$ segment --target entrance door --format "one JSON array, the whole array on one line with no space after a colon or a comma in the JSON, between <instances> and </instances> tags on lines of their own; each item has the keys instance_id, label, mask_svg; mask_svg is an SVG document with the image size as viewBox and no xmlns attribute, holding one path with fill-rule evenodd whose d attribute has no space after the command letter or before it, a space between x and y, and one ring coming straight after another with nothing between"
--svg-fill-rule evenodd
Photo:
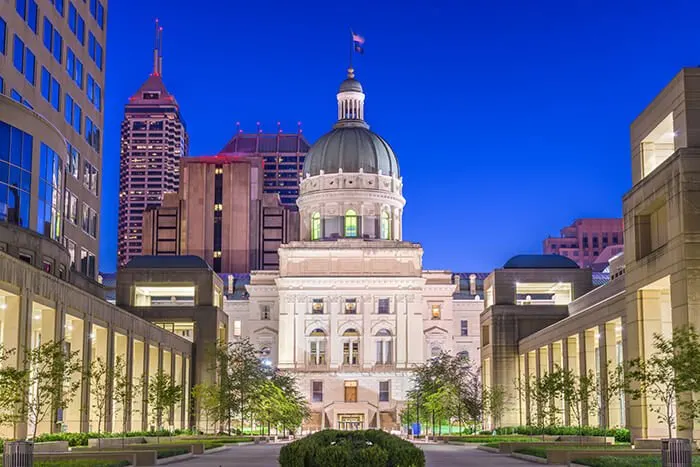
<instances>
[{"instance_id":1,"label":"entrance door","mask_svg":"<svg viewBox=\"0 0 700 467\"><path fill-rule=\"evenodd\" d=\"M338 417L338 429L348 431L360 430L364 429L364 414L340 414Z\"/></svg>"},{"instance_id":2,"label":"entrance door","mask_svg":"<svg viewBox=\"0 0 700 467\"><path fill-rule=\"evenodd\" d=\"M344 387L345 385L345 402L357 402L357 381L346 381Z\"/></svg>"}]
</instances>

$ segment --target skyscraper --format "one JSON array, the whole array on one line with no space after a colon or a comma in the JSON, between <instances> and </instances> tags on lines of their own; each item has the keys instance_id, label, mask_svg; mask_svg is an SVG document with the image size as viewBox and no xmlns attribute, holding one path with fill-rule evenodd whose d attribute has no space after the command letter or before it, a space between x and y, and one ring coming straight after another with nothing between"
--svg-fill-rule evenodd
<instances>
[{"instance_id":1,"label":"skyscraper","mask_svg":"<svg viewBox=\"0 0 700 467\"><path fill-rule=\"evenodd\" d=\"M276 133L268 134L262 133L259 128L257 133L247 134L240 131L225 145L219 154L258 156L263 158L264 168L264 193L279 194L282 205L296 209L296 201L299 195L299 180L302 175L302 169L305 157L310 147L300 130L296 133L284 133L280 130Z\"/></svg>"},{"instance_id":2,"label":"skyscraper","mask_svg":"<svg viewBox=\"0 0 700 467\"><path fill-rule=\"evenodd\" d=\"M164 193L177 192L179 184L179 159L188 153L188 136L179 106L173 95L168 92L162 79L162 29L156 21L156 37L154 51L154 65L152 73L135 94L129 98L121 128L121 148L118 235L118 266L122 267L134 256L141 255L142 239L143 211L147 208L161 206Z\"/></svg>"},{"instance_id":3,"label":"skyscraper","mask_svg":"<svg viewBox=\"0 0 700 467\"><path fill-rule=\"evenodd\" d=\"M0 122L0 220L15 223L63 243L69 250L71 266L92 278L96 276L99 239L100 186L102 161L103 93L105 73L105 54L107 9L106 0L77 1L73 0L56 0L40 2L36 0L16 0L12 2L0 2Z\"/></svg>"},{"instance_id":4,"label":"skyscraper","mask_svg":"<svg viewBox=\"0 0 700 467\"><path fill-rule=\"evenodd\" d=\"M548 237L543 242L543 253L548 254L556 254L570 258L582 268L593 267L599 265L604 267L610 257L623 251L623 218L585 218L575 220L573 224L562 229L560 237Z\"/></svg>"}]
</instances>

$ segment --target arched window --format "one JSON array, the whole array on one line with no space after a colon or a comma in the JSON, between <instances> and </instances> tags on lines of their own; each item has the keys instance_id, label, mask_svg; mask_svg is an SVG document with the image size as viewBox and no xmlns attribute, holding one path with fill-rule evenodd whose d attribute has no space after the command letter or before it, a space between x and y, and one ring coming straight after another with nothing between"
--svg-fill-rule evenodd
<instances>
[{"instance_id":1,"label":"arched window","mask_svg":"<svg viewBox=\"0 0 700 467\"><path fill-rule=\"evenodd\" d=\"M321 238L321 222L320 213L316 212L312 214L311 225L311 240L317 240Z\"/></svg>"},{"instance_id":2,"label":"arched window","mask_svg":"<svg viewBox=\"0 0 700 467\"><path fill-rule=\"evenodd\" d=\"M381 215L380 224L380 238L387 240L390 238L390 218L388 212L384 211Z\"/></svg>"},{"instance_id":3,"label":"arched window","mask_svg":"<svg viewBox=\"0 0 700 467\"><path fill-rule=\"evenodd\" d=\"M313 366L326 365L326 360L325 356L326 354L326 334L324 330L320 328L315 328L310 334L310 338L308 341L308 364Z\"/></svg>"},{"instance_id":4,"label":"arched window","mask_svg":"<svg viewBox=\"0 0 700 467\"><path fill-rule=\"evenodd\" d=\"M358 237L358 221L357 214L354 210L350 209L345 213L344 226L344 237Z\"/></svg>"},{"instance_id":5,"label":"arched window","mask_svg":"<svg viewBox=\"0 0 700 467\"><path fill-rule=\"evenodd\" d=\"M325 337L326 335L325 331L323 329L317 328L310 333L310 336L315 337Z\"/></svg>"},{"instance_id":6,"label":"arched window","mask_svg":"<svg viewBox=\"0 0 700 467\"><path fill-rule=\"evenodd\" d=\"M376 334L377 337L376 342L376 365L390 365L393 361L393 341L391 337L391 332L387 329L381 329Z\"/></svg>"},{"instance_id":7,"label":"arched window","mask_svg":"<svg viewBox=\"0 0 700 467\"><path fill-rule=\"evenodd\" d=\"M351 329L347 329L342 335L347 337L350 336L359 336L359 332L355 329L353 328L349 328Z\"/></svg>"},{"instance_id":8,"label":"arched window","mask_svg":"<svg viewBox=\"0 0 700 467\"><path fill-rule=\"evenodd\" d=\"M343 364L353 366L359 364L359 332L353 328L349 328L341 335L344 337L350 337L353 339L345 339L343 343Z\"/></svg>"}]
</instances>

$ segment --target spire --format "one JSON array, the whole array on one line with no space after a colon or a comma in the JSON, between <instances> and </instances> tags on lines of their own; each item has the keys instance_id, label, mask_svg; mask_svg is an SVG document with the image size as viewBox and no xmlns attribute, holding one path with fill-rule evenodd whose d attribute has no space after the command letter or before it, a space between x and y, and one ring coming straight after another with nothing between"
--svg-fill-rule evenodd
<instances>
[{"instance_id":1,"label":"spire","mask_svg":"<svg viewBox=\"0 0 700 467\"><path fill-rule=\"evenodd\" d=\"M162 54L162 38L163 28L159 25L159 21L157 18L155 21L155 29L154 52L154 65L152 74L158 76L162 76L162 65L163 61Z\"/></svg>"}]
</instances>

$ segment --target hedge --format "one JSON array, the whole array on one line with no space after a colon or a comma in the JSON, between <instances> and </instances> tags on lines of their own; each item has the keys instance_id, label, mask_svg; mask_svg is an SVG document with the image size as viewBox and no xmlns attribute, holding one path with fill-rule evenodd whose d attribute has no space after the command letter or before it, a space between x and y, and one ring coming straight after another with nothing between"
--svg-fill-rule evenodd
<instances>
[{"instance_id":1,"label":"hedge","mask_svg":"<svg viewBox=\"0 0 700 467\"><path fill-rule=\"evenodd\" d=\"M279 462L281 467L325 467L329 466L340 467L425 467L424 452L409 442L379 430L352 431L324 430L281 447Z\"/></svg>"},{"instance_id":2,"label":"hedge","mask_svg":"<svg viewBox=\"0 0 700 467\"><path fill-rule=\"evenodd\" d=\"M598 467L662 467L662 462L660 456L626 456L622 457L608 456L595 458L587 458L573 461L583 466ZM694 456L691 463L695 467L700 466L700 458Z\"/></svg>"},{"instance_id":3,"label":"hedge","mask_svg":"<svg viewBox=\"0 0 700 467\"><path fill-rule=\"evenodd\" d=\"M176 430L172 431L164 430L159 430L155 431L138 431L123 433L98 433L94 432L82 433L48 433L37 436L34 442L63 441L68 441L70 446L88 446L88 439L107 438L140 437L155 437L160 436L165 437L192 434L189 430Z\"/></svg>"},{"instance_id":4,"label":"hedge","mask_svg":"<svg viewBox=\"0 0 700 467\"><path fill-rule=\"evenodd\" d=\"M56 461L34 461L34 467L121 467L130 465L129 461L104 461L85 459L86 460Z\"/></svg>"},{"instance_id":5,"label":"hedge","mask_svg":"<svg viewBox=\"0 0 700 467\"><path fill-rule=\"evenodd\" d=\"M524 426L506 427L497 429L496 433L500 435L507 434L540 435L571 435L594 436L608 436L614 437L616 442L624 442L629 443L631 439L629 430L624 428L617 428L605 429L597 427L584 426L580 428L575 426L548 426L544 427Z\"/></svg>"}]
</instances>

